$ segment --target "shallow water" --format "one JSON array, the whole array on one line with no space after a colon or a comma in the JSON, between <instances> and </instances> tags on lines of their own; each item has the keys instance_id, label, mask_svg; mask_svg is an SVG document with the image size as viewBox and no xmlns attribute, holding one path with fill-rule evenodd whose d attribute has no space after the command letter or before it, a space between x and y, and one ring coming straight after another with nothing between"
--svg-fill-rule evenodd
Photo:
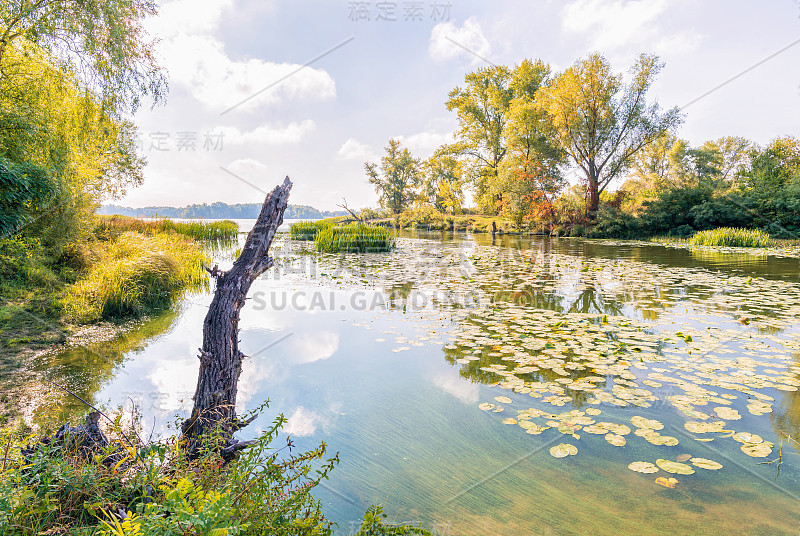
<instances>
[{"instance_id":1,"label":"shallow water","mask_svg":"<svg viewBox=\"0 0 800 536\"><path fill-rule=\"evenodd\" d=\"M317 493L342 534L350 533L368 505L380 502L396 521L420 521L436 534L800 534L800 395L797 389L800 372L800 282L797 259L607 242L444 233L406 233L395 253L358 256L315 255L306 244L279 238L273 250L278 266L256 282L241 316L241 347L248 356L239 385L240 412L269 398L271 408L244 431L252 436L283 412L290 420L285 430L304 449L325 441L342 461ZM49 378L109 407L136 404L146 429L165 434L169 422L190 407L196 379L202 322L211 293L189 294L177 308L109 343L82 346L41 358L37 368ZM79 409L57 393L38 384L27 386L28 402L40 419ZM678 460L694 474L640 473L628 469L630 463ZM576 454L556 459L550 449L562 443L577 447ZM702 469L683 454L722 464L719 470ZM655 483L657 477L678 479L674 490ZM220 266L231 263L231 251L221 251Z\"/></svg>"}]
</instances>

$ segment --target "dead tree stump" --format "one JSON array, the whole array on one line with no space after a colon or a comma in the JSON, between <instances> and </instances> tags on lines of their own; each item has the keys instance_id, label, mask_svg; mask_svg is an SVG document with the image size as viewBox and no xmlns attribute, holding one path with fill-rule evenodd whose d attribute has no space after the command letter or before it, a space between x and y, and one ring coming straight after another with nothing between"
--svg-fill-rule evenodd
<instances>
[{"instance_id":1,"label":"dead tree stump","mask_svg":"<svg viewBox=\"0 0 800 536\"><path fill-rule=\"evenodd\" d=\"M235 411L238 383L244 356L238 348L239 315L252 282L272 266L274 260L268 256L268 251L278 227L282 224L292 183L287 176L283 183L267 195L255 225L248 235L240 255L230 270L223 272L216 267L207 269L216 282L214 296L203 324L203 344L199 354L200 366L192 413L182 426L183 435L188 441L190 455L197 456L202 452L201 439L213 432L222 434L222 454L227 458L246 446L249 442L237 442L233 437L233 433L250 423L238 419Z\"/></svg>"}]
</instances>

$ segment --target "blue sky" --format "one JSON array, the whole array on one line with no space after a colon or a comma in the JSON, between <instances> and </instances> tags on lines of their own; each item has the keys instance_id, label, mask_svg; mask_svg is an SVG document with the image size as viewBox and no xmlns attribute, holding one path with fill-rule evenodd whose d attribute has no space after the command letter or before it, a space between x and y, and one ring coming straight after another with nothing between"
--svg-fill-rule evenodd
<instances>
[{"instance_id":1,"label":"blue sky","mask_svg":"<svg viewBox=\"0 0 800 536\"><path fill-rule=\"evenodd\" d=\"M159 37L158 52L169 73L170 93L167 103L154 109L143 108L136 114L141 152L148 160L144 184L117 202L129 206L261 202L265 192L289 175L295 182L291 202L331 210L344 196L351 207L376 206L377 197L363 173L364 160L378 160L389 138L400 138L417 156L426 157L440 144L451 141L457 118L443 106L449 91L462 83L465 74L490 62L512 66L527 58L541 58L558 72L592 51L604 53L617 71L625 72L641 52L657 53L666 64L649 96L665 106L683 106L800 39L800 5L796 0L732 1L644 0L498 1L384 1L174 0L162 2L160 15L146 23L152 35ZM678 134L695 144L725 135L740 135L762 144L779 135L800 135L800 42L685 108L686 120Z\"/></svg>"}]
</instances>

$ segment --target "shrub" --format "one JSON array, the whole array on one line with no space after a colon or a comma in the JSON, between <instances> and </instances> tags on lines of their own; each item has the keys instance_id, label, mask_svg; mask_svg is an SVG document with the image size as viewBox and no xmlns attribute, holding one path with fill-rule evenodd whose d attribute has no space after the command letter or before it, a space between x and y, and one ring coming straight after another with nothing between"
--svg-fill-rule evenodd
<instances>
[{"instance_id":1,"label":"shrub","mask_svg":"<svg viewBox=\"0 0 800 536\"><path fill-rule=\"evenodd\" d=\"M691 243L695 245L720 246L759 247L767 247L772 245L772 241L767 233L757 229L727 228L720 228L711 230L701 231L695 234L691 239Z\"/></svg>"},{"instance_id":2,"label":"shrub","mask_svg":"<svg viewBox=\"0 0 800 536\"><path fill-rule=\"evenodd\" d=\"M213 434L207 437L203 456L198 459L188 459L185 442L179 436L148 444L141 444L132 430L123 430L118 419L113 427L108 453L116 452L123 460L110 462L103 453L89 457L81 455L74 447L8 430L0 430L0 449L4 454L0 472L0 533L4 536L25 536L33 534L62 534L112 536L166 536L183 535L212 536L289 535L331 536L333 531L312 491L335 468L339 454L329 457L324 443L307 452L292 453L293 444L288 437L283 445L276 445L285 417L280 414L271 426L233 460L228 463L221 458ZM397 534L431 534L416 527L383 523L382 507L373 506L366 512L358 535ZM35 445L25 456L26 445Z\"/></svg>"},{"instance_id":3,"label":"shrub","mask_svg":"<svg viewBox=\"0 0 800 536\"><path fill-rule=\"evenodd\" d=\"M340 226L330 226L319 231L316 238L316 246L318 251L327 253L342 252L365 253L384 252L389 251L395 247L395 238L386 228L362 223L353 223Z\"/></svg>"},{"instance_id":4,"label":"shrub","mask_svg":"<svg viewBox=\"0 0 800 536\"><path fill-rule=\"evenodd\" d=\"M69 289L63 301L65 316L72 321L84 323L100 319L140 314L148 310L165 306L178 296L186 287L201 284L205 279L204 265L205 257L201 251L183 238L174 235L162 234L149 237L133 232L125 232L110 244L97 263L90 268L88 274Z\"/></svg>"},{"instance_id":5,"label":"shrub","mask_svg":"<svg viewBox=\"0 0 800 536\"><path fill-rule=\"evenodd\" d=\"M316 221L303 221L295 223L290 226L290 238L297 240L315 240L319 231L332 226L334 222L330 220L318 220Z\"/></svg>"}]
</instances>

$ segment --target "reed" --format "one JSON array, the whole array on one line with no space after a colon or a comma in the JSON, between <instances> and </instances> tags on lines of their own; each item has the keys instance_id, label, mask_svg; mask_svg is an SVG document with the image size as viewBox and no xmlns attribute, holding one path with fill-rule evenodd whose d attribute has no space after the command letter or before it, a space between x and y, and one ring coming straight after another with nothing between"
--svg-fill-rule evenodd
<instances>
[{"instance_id":1,"label":"reed","mask_svg":"<svg viewBox=\"0 0 800 536\"><path fill-rule=\"evenodd\" d=\"M185 288L202 284L205 279L204 263L206 259L202 251L183 237L166 233L150 236L128 231L123 233L107 246L98 262L91 267L85 277L70 287L62 302L65 317L72 322L83 323L138 314L167 305L180 296Z\"/></svg>"},{"instance_id":2,"label":"reed","mask_svg":"<svg viewBox=\"0 0 800 536\"><path fill-rule=\"evenodd\" d=\"M344 225L327 227L318 232L315 242L318 251L329 253L341 252L362 253L386 252L392 250L396 245L395 238L386 228L364 223L353 223Z\"/></svg>"},{"instance_id":3,"label":"reed","mask_svg":"<svg viewBox=\"0 0 800 536\"><path fill-rule=\"evenodd\" d=\"M719 228L710 230L701 231L692 236L690 243L694 245L739 247L768 247L773 245L773 241L766 232L756 229L731 228Z\"/></svg>"}]
</instances>

